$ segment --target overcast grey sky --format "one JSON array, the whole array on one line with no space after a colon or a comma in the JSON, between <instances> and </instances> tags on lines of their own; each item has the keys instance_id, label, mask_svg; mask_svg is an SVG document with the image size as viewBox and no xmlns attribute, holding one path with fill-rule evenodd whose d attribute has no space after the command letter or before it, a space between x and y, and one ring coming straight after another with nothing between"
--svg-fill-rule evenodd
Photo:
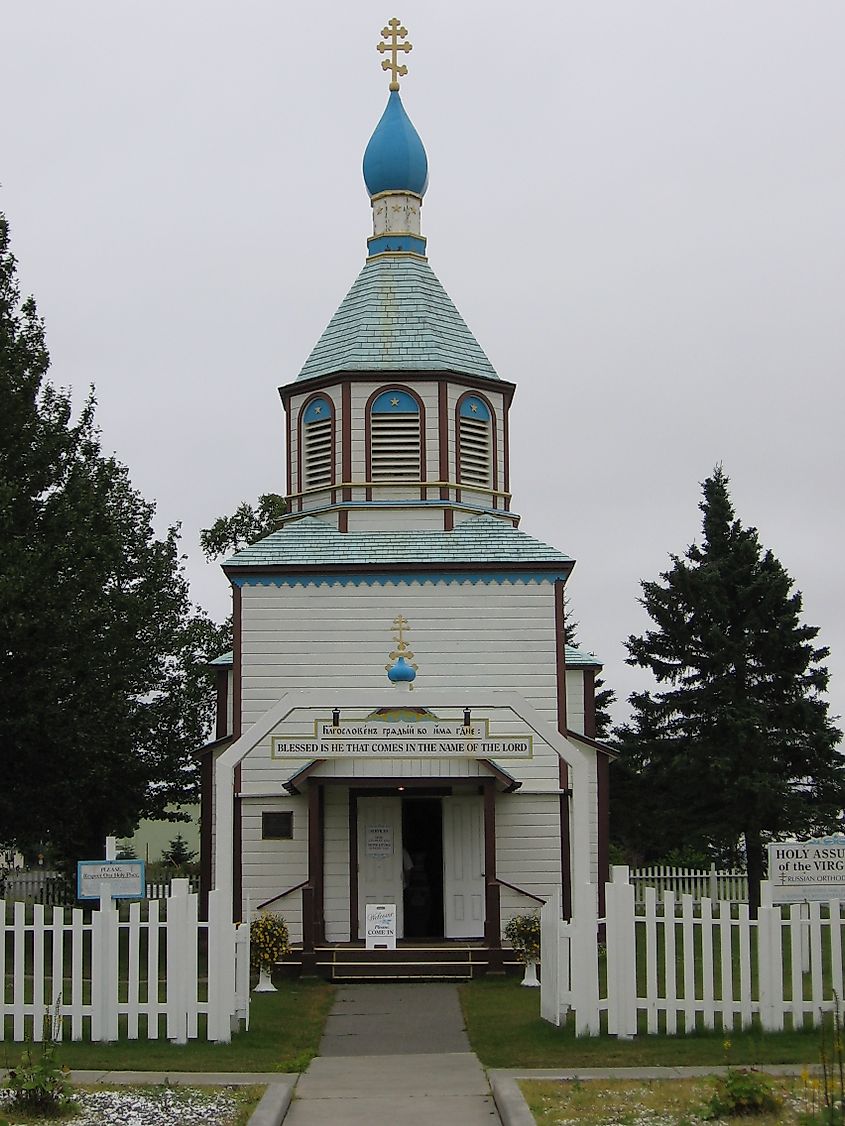
<instances>
[{"instance_id":1,"label":"overcast grey sky","mask_svg":"<svg viewBox=\"0 0 845 1126\"><path fill-rule=\"evenodd\" d=\"M832 648L831 710L845 714L845 627L841 598L845 139L845 5L839 0L544 0L522 5L438 0L404 9L364 0L307 5L271 0L64 0L4 0L0 6L0 207L9 217L23 290L34 293L46 319L54 382L73 388L79 404L93 381L105 447L129 465L134 485L157 503L161 524L182 521L194 597L218 618L228 610L228 584L196 548L199 528L263 491L283 491L282 413L276 389L294 377L362 265L372 220L360 170L362 152L387 100L387 81L374 48L386 19L400 16L414 45L402 99L428 150L431 177L422 220L432 266L503 378L519 384L512 414L511 482L523 529L577 558L570 589L583 643L604 658L607 682L624 698L644 677L624 664L623 638L648 624L637 602L639 580L653 577L700 532L699 484L720 460L730 475L736 511L777 554L805 595L805 617Z\"/></svg>"}]
</instances>

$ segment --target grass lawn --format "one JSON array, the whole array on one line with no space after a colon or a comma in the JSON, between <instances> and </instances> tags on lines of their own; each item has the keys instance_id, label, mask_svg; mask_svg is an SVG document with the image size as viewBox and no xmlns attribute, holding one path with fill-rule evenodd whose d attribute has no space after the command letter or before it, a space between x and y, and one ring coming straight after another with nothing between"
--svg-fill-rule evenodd
<instances>
[{"instance_id":1,"label":"grass lawn","mask_svg":"<svg viewBox=\"0 0 845 1126\"><path fill-rule=\"evenodd\" d=\"M724 1032L699 1033L688 1036L642 1035L630 1041L622 1041L608 1035L592 1038L576 1038L571 1028L556 1028L539 1017L540 989L522 988L517 978L487 978L460 986L461 1002L471 1044L484 1066L542 1068L707 1065L725 1065ZM820 1037L818 1031L805 1031L761 1034L753 1032L731 1033L730 1064L818 1063L820 1056Z\"/></svg>"},{"instance_id":2,"label":"grass lawn","mask_svg":"<svg viewBox=\"0 0 845 1126\"><path fill-rule=\"evenodd\" d=\"M592 1081L559 1083L540 1081L521 1082L520 1087L539 1126L558 1126L562 1123L576 1123L586 1126L597 1126L609 1122L634 1126L664 1126L669 1122L689 1126L731 1120L711 1117L708 1103L714 1092L714 1082L705 1078L667 1081ZM775 1123L800 1124L804 1115L820 1109L821 1092L798 1078L771 1079L771 1090L780 1103L779 1110L753 1115L754 1126L770 1126Z\"/></svg>"},{"instance_id":3,"label":"grass lawn","mask_svg":"<svg viewBox=\"0 0 845 1126\"><path fill-rule=\"evenodd\" d=\"M107 1070L294 1072L303 1070L316 1053L326 1018L334 996L334 986L321 981L279 982L277 993L252 994L250 1031L235 1034L228 1045L196 1040L179 1047L164 1039L130 1041L124 1038L114 1044L63 1041L57 1048L56 1061L72 1070L102 1069ZM23 1046L6 1040L0 1047L0 1067L7 1068L17 1063Z\"/></svg>"}]
</instances>

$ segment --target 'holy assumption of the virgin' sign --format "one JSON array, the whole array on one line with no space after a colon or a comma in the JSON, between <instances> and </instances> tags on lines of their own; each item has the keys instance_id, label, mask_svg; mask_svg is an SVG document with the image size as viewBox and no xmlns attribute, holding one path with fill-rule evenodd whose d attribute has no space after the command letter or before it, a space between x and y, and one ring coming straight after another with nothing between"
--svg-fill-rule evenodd
<instances>
[{"instance_id":1,"label":"'holy assumption of the virgin' sign","mask_svg":"<svg viewBox=\"0 0 845 1126\"><path fill-rule=\"evenodd\" d=\"M315 720L313 736L272 736L271 752L273 759L293 756L338 757L361 756L401 756L405 757L452 756L487 758L509 757L530 758L533 754L533 735L489 736L489 721L485 719L466 725L458 721L440 720L420 722L387 722L380 720L345 721L334 723L329 720Z\"/></svg>"}]
</instances>

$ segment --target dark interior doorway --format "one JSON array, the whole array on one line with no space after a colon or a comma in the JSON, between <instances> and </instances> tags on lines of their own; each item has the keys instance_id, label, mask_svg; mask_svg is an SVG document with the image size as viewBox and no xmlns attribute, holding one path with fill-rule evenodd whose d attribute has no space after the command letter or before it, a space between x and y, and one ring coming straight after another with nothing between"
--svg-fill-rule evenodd
<instances>
[{"instance_id":1,"label":"dark interior doorway","mask_svg":"<svg viewBox=\"0 0 845 1126\"><path fill-rule=\"evenodd\" d=\"M444 933L443 902L442 806L439 798L403 798L402 805L403 870L404 898L404 937L420 939L442 938Z\"/></svg>"}]
</instances>

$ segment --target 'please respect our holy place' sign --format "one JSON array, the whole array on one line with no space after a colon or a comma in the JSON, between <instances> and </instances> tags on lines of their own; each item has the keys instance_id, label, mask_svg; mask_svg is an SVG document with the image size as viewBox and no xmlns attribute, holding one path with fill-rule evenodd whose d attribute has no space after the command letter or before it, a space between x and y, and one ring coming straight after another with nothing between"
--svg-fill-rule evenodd
<instances>
[{"instance_id":1,"label":"'please respect our holy place' sign","mask_svg":"<svg viewBox=\"0 0 845 1126\"><path fill-rule=\"evenodd\" d=\"M490 736L488 720L475 721L466 726L459 721L391 722L376 719L333 723L329 720L315 720L313 736L273 736L271 740L271 754L274 759L302 755L321 757L364 756L382 757L387 756L422 757L433 755L488 758L493 757L509 757L530 758L533 754L533 735Z\"/></svg>"}]
</instances>

